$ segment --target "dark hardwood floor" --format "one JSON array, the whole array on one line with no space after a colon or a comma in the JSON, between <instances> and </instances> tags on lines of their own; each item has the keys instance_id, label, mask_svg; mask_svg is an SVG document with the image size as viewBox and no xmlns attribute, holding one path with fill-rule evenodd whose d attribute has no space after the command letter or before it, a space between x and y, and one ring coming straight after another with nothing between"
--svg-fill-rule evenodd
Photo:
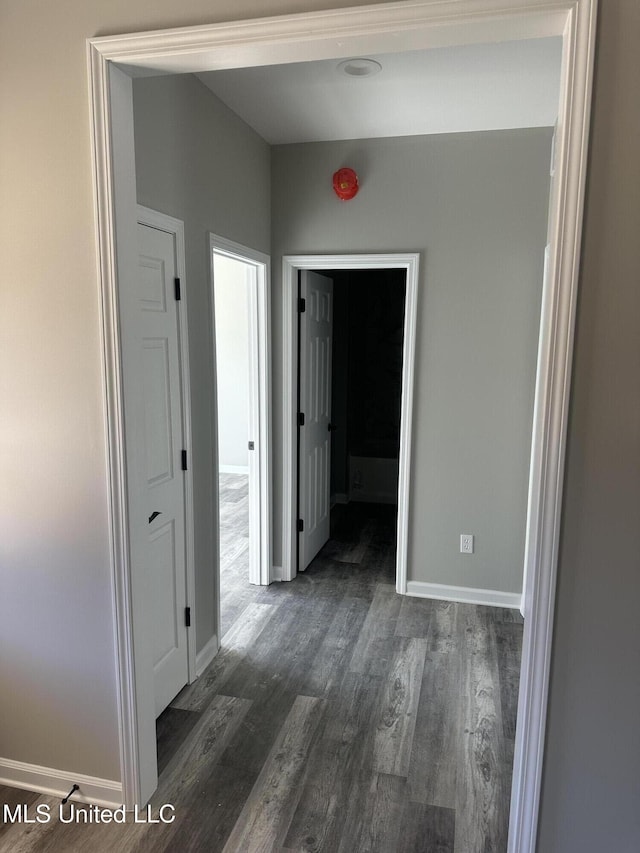
<instances>
[{"instance_id":1,"label":"dark hardwood floor","mask_svg":"<svg viewBox=\"0 0 640 853\"><path fill-rule=\"evenodd\" d=\"M219 474L220 526L221 606L221 638L231 628L246 605L258 597L259 589L249 584L249 520L248 479L247 475L229 474Z\"/></svg>"},{"instance_id":2,"label":"dark hardwood floor","mask_svg":"<svg viewBox=\"0 0 640 853\"><path fill-rule=\"evenodd\" d=\"M155 809L168 802L175 806L176 820L170 824L83 825L59 824L0 827L0 850L22 851L179 851L237 853L241 851L305 851L389 853L504 853L506 845L522 627L520 615L511 610L401 597L394 590L394 507L366 505L336 506L330 540L305 573L291 583L252 588L246 583L247 543L237 541L247 503L241 480L226 474L233 506L221 520L236 531L223 529L223 623L227 627L220 652L203 676L180 693L158 721L159 787L152 801ZM19 792L0 788L0 797L14 801ZM59 801L25 793L31 803Z\"/></svg>"}]
</instances>

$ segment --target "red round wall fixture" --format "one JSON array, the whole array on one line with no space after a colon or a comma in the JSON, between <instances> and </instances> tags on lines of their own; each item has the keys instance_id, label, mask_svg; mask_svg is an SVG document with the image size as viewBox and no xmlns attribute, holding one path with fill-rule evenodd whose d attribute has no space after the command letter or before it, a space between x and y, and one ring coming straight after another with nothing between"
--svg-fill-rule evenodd
<instances>
[{"instance_id":1,"label":"red round wall fixture","mask_svg":"<svg viewBox=\"0 0 640 853\"><path fill-rule=\"evenodd\" d=\"M349 200L355 197L359 189L357 173L351 168L341 168L333 174L333 188L337 196L342 200Z\"/></svg>"}]
</instances>

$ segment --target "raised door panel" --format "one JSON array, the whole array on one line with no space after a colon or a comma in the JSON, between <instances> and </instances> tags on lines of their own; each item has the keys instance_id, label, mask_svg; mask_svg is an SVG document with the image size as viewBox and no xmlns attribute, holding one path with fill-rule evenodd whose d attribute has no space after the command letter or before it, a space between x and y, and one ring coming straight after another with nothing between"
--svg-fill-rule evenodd
<instances>
[{"instance_id":1,"label":"raised door panel","mask_svg":"<svg viewBox=\"0 0 640 853\"><path fill-rule=\"evenodd\" d=\"M173 467L174 447L171 417L171 389L169 355L169 347L167 339L147 339L143 341L144 396L145 423L149 426L146 432L146 466L148 487L159 485L173 478Z\"/></svg>"},{"instance_id":2,"label":"raised door panel","mask_svg":"<svg viewBox=\"0 0 640 853\"><path fill-rule=\"evenodd\" d=\"M329 277L306 271L302 276L301 291L307 308L301 316L300 384L301 408L305 415L305 423L300 432L300 506L304 529L300 535L299 569L304 570L330 536L330 445L332 336L332 314L333 282Z\"/></svg>"},{"instance_id":3,"label":"raised door panel","mask_svg":"<svg viewBox=\"0 0 640 853\"><path fill-rule=\"evenodd\" d=\"M183 436L182 421L182 396L180 374L178 309L173 292L176 263L174 238L172 234L149 226L139 225L139 266L138 287L141 333L141 363L143 372L144 424L148 511L149 518L146 573L148 594L153 606L154 687L157 716L188 681L188 647L185 620L186 594L185 516L184 477L180 462Z\"/></svg>"}]
</instances>

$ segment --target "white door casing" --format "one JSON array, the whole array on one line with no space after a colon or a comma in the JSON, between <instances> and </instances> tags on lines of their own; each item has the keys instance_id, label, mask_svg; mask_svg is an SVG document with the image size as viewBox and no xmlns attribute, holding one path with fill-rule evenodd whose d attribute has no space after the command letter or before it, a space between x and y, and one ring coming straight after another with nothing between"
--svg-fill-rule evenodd
<instances>
[{"instance_id":1,"label":"white door casing","mask_svg":"<svg viewBox=\"0 0 640 853\"><path fill-rule=\"evenodd\" d=\"M385 254L331 255L300 255L284 256L282 274L283 296L284 392L283 397L283 558L282 579L291 580L296 574L298 469L296 445L298 362L298 316L297 311L298 275L308 271L396 269L405 271L405 311L403 341L398 492L398 512L396 554L396 591L401 594L407 593L409 509L409 500L411 465L411 441L418 293L418 277L420 258L419 253L389 253Z\"/></svg>"},{"instance_id":2,"label":"white door casing","mask_svg":"<svg viewBox=\"0 0 640 853\"><path fill-rule=\"evenodd\" d=\"M114 624L117 648L118 700L123 796L129 806L147 801L156 784L155 727L148 700L147 662L150 658L134 563L137 546L131 537L130 518L141 514L135 501L129 501L130 477L140 463L130 452L135 427L122 405L135 402L136 381L128 376L130 302L126 285L135 271L135 171L131 74L176 73L350 56L460 44L553 36L564 39L555 173L553 178L550 211L549 315L544 318L545 331L535 440L540 448L532 498L537 508L529 551L528 589L514 762L508 853L535 853L545 735L569 394L583 215L598 0L401 0L391 3L143 33L93 38L87 42L91 100L91 134L97 230L97 264L100 283L106 432L109 469L109 506ZM290 488L292 461L285 458L285 490ZM294 430L293 418L282 426L286 434ZM284 519L286 534L292 518Z\"/></svg>"},{"instance_id":3,"label":"white door casing","mask_svg":"<svg viewBox=\"0 0 640 853\"><path fill-rule=\"evenodd\" d=\"M144 407L145 462L148 529L147 564L145 568L153 615L153 657L155 712L159 715L189 679L188 650L188 631L185 619L187 597L186 582L185 490L183 464L184 447L178 311L176 296L177 263L175 235L139 222L138 229L139 260L138 291L140 312L141 358Z\"/></svg>"},{"instance_id":4,"label":"white door casing","mask_svg":"<svg viewBox=\"0 0 640 853\"><path fill-rule=\"evenodd\" d=\"M303 572L330 536L331 406L332 335L333 317L333 281L328 276L302 269L300 294L306 308L300 314L300 358L299 371L300 393L300 411L304 416L304 424L300 426L299 511L302 528L298 534L299 551L298 570Z\"/></svg>"}]
</instances>

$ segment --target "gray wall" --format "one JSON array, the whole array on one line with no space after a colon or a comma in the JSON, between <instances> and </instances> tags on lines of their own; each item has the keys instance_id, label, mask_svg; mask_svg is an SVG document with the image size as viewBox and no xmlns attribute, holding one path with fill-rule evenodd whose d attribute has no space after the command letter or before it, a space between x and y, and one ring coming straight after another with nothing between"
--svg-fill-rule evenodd
<instances>
[{"instance_id":1,"label":"gray wall","mask_svg":"<svg viewBox=\"0 0 640 853\"><path fill-rule=\"evenodd\" d=\"M214 278L218 420L218 460L221 471L228 466L245 468L248 474L249 406L249 350L248 273L247 264L216 254L214 261Z\"/></svg>"},{"instance_id":2,"label":"gray wall","mask_svg":"<svg viewBox=\"0 0 640 853\"><path fill-rule=\"evenodd\" d=\"M279 146L272 149L274 318L279 322L279 259L282 254L413 250L421 252L414 408L408 579L520 593L522 581L528 473L548 195L551 130L547 129L524 130ZM357 170L362 189L352 202L340 202L331 189L331 173L345 164ZM459 533L475 533L475 554L468 556L459 554ZM280 354L275 347L274 380L279 392ZM279 554L279 506L276 500L276 562ZM274 471L280 471L279 458L274 459Z\"/></svg>"},{"instance_id":3,"label":"gray wall","mask_svg":"<svg viewBox=\"0 0 640 853\"><path fill-rule=\"evenodd\" d=\"M0 381L3 423L0 486L0 720L0 756L107 778L118 778L119 768L102 378L89 137L85 39L94 35L206 23L236 18L361 4L359 0L170 0L68 0L62 16L59 5L3 0L0 31L0 189L0 253L11 274L0 279ZM608 0L600 5L596 87L566 480L547 750L545 760L539 853L635 853L639 836L640 733L638 728L640 636L637 620L640 585L637 538L640 503L638 376L640 369L640 270L639 119L636 82L640 77L640 4L635 0Z\"/></svg>"},{"instance_id":4,"label":"gray wall","mask_svg":"<svg viewBox=\"0 0 640 853\"><path fill-rule=\"evenodd\" d=\"M268 145L194 77L187 75L134 80L134 111L138 202L185 221L186 272L188 296L192 418L196 586L197 648L201 649L215 632L214 571L217 543L217 506L213 478L212 420L215 410L215 375L212 363L210 288L208 257L208 231L268 253L270 244L270 158Z\"/></svg>"}]
</instances>

